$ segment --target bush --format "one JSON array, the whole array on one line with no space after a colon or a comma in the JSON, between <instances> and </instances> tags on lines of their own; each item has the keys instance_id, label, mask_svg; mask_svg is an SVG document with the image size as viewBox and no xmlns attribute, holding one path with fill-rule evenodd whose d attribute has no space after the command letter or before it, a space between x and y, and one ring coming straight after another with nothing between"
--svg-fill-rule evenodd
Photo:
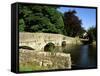
<instances>
[{"instance_id":1,"label":"bush","mask_svg":"<svg viewBox=\"0 0 100 76\"><path fill-rule=\"evenodd\" d=\"M55 49L55 45L53 43L49 43L44 47L44 51L49 52L53 52Z\"/></svg>"}]
</instances>

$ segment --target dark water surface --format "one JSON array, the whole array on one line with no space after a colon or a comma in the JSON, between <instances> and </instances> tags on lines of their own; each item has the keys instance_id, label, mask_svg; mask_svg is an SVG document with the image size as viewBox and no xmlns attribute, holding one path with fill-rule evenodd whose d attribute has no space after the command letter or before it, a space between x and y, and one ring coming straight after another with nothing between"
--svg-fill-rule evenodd
<instances>
[{"instance_id":1,"label":"dark water surface","mask_svg":"<svg viewBox=\"0 0 100 76\"><path fill-rule=\"evenodd\" d=\"M72 69L82 69L95 68L97 67L97 53L96 46L90 45L67 45L66 48L63 48L63 51L67 53L70 53L71 55L72 65Z\"/></svg>"}]
</instances>

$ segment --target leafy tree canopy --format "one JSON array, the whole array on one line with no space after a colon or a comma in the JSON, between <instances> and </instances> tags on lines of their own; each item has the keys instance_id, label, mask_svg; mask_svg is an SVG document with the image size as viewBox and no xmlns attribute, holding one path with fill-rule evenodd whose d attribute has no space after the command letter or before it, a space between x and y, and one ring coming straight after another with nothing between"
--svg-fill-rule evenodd
<instances>
[{"instance_id":1,"label":"leafy tree canopy","mask_svg":"<svg viewBox=\"0 0 100 76\"><path fill-rule=\"evenodd\" d=\"M82 23L78 16L75 15L77 12L74 10L71 11L70 9L69 11L64 13L64 19L65 25L66 35L71 36L73 37L78 35L79 34L82 29L83 31L83 28L81 26Z\"/></svg>"},{"instance_id":2,"label":"leafy tree canopy","mask_svg":"<svg viewBox=\"0 0 100 76\"><path fill-rule=\"evenodd\" d=\"M47 32L52 33L59 33L63 34L63 30L64 24L63 19L61 15L61 13L56 10L58 8L56 7L48 6L34 5L35 6L31 5L19 5L19 26L21 28L20 31L35 32L45 32L49 33ZM23 19L23 22L21 21L20 20ZM24 25L23 27L21 26Z\"/></svg>"},{"instance_id":3,"label":"leafy tree canopy","mask_svg":"<svg viewBox=\"0 0 100 76\"><path fill-rule=\"evenodd\" d=\"M90 27L88 30L88 34L90 34L92 36L93 40L96 40L97 36L96 30L97 32L96 27Z\"/></svg>"}]
</instances>

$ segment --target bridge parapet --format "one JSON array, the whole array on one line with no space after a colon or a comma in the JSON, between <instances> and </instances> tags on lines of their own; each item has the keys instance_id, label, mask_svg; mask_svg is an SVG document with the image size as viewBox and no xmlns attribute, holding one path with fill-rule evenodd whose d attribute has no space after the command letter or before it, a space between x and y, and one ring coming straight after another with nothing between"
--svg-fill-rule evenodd
<instances>
[{"instance_id":1,"label":"bridge parapet","mask_svg":"<svg viewBox=\"0 0 100 76\"><path fill-rule=\"evenodd\" d=\"M44 33L32 33L24 32L20 32L19 37L19 46L28 46L34 49L39 50L43 49L45 45L51 42L55 44L55 46L61 46L63 41L66 41L67 44L75 44L79 42L79 40L75 38L65 36L60 34L56 34Z\"/></svg>"}]
</instances>

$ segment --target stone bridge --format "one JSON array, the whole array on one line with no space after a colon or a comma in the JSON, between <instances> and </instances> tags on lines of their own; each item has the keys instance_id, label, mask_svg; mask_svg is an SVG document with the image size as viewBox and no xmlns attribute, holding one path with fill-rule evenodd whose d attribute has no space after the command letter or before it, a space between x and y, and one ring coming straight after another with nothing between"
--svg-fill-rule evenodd
<instances>
[{"instance_id":1,"label":"stone bridge","mask_svg":"<svg viewBox=\"0 0 100 76\"><path fill-rule=\"evenodd\" d=\"M78 37L76 38L74 38L66 36L59 34L44 33L34 33L24 32L20 32L19 35L19 46L25 46L30 47L38 51L39 50L43 50L45 45L51 42L55 44L55 46L61 46L63 41L66 41L66 44L81 44L81 43Z\"/></svg>"}]
</instances>

